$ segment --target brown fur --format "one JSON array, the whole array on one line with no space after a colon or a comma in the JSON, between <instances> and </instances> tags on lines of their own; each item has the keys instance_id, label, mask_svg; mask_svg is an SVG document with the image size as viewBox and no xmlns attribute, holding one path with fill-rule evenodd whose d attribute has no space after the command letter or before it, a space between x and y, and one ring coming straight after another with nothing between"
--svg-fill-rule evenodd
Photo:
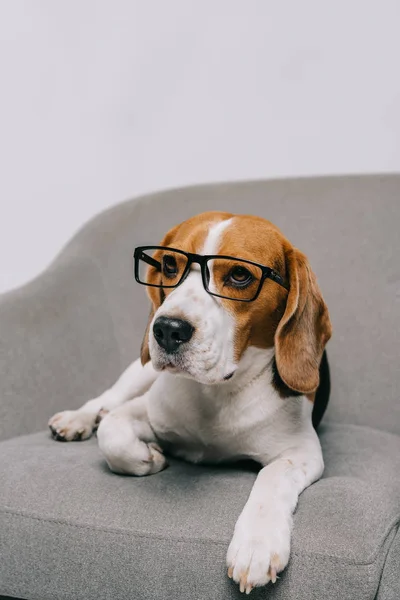
<instances>
[{"instance_id":1,"label":"brown fur","mask_svg":"<svg viewBox=\"0 0 400 600\"><path fill-rule=\"evenodd\" d=\"M290 289L284 315L279 324L275 337L276 357L279 374L286 385L296 391L309 395L319 387L319 367L323 351L327 342L331 338L332 329L328 311L306 256L292 247L286 253L290 284Z\"/></svg>"},{"instance_id":2,"label":"brown fur","mask_svg":"<svg viewBox=\"0 0 400 600\"><path fill-rule=\"evenodd\" d=\"M261 348L273 348L276 329L284 313L288 292L281 286L267 278L257 299L253 302L233 302L229 300L222 300L226 309L233 314L237 323L235 339L235 359L238 361L248 346L255 346ZM286 276L284 242L288 243L278 228L268 221L259 217L241 215L235 217L231 226L224 232L219 253L246 259L271 267L284 277Z\"/></svg>"}]
</instances>

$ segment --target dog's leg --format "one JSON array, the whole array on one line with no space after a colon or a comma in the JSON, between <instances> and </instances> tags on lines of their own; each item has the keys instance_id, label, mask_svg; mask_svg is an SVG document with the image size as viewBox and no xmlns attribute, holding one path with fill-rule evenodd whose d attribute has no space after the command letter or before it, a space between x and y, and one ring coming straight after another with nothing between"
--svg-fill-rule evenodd
<instances>
[{"instance_id":1,"label":"dog's leg","mask_svg":"<svg viewBox=\"0 0 400 600\"><path fill-rule=\"evenodd\" d=\"M284 452L260 471L246 504L236 524L233 537L227 555L228 576L240 585L240 590L249 593L253 587L264 585L270 581L275 582L278 573L284 569L289 560L292 516L297 504L299 494L323 474L323 458L317 434L303 444Z\"/></svg>"},{"instance_id":2,"label":"dog's leg","mask_svg":"<svg viewBox=\"0 0 400 600\"><path fill-rule=\"evenodd\" d=\"M140 397L130 401L107 414L100 423L97 434L99 447L104 455L110 469L114 472L121 474L127 474L139 476L157 473L166 467L167 463L161 449L157 443L156 437L148 421L146 404L148 393Z\"/></svg>"},{"instance_id":3,"label":"dog's leg","mask_svg":"<svg viewBox=\"0 0 400 600\"><path fill-rule=\"evenodd\" d=\"M127 401L146 392L155 380L158 374L153 368L150 362L143 367L139 358L128 367L113 386L98 397L87 402L77 410L68 410L55 414L48 423L54 439L61 441L72 441L89 439L95 429L102 415L112 410Z\"/></svg>"}]
</instances>

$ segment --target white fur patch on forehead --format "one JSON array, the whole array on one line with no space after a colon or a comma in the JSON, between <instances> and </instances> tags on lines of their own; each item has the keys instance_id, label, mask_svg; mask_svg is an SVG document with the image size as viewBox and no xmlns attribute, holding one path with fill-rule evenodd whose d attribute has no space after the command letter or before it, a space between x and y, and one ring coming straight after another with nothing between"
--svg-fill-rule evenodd
<instances>
[{"instance_id":1,"label":"white fur patch on forehead","mask_svg":"<svg viewBox=\"0 0 400 600\"><path fill-rule=\"evenodd\" d=\"M232 217L223 221L221 221L211 227L205 241L203 248L202 255L216 255L221 245L221 239L223 234L226 230L232 223ZM214 276L213 271L213 267L214 259L208 263L208 265L210 272L210 280L208 286L210 291L216 293L217 291L215 284Z\"/></svg>"},{"instance_id":2,"label":"white fur patch on forehead","mask_svg":"<svg viewBox=\"0 0 400 600\"><path fill-rule=\"evenodd\" d=\"M213 255L218 253L218 250L221 244L221 238L224 231L231 225L233 218L229 218L212 225L207 236L201 253L204 255Z\"/></svg>"}]
</instances>

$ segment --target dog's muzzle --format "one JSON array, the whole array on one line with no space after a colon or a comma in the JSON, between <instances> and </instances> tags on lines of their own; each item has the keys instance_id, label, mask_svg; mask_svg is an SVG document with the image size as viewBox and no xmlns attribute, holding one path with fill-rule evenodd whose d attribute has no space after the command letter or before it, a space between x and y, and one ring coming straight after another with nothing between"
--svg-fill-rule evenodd
<instances>
[{"instance_id":1,"label":"dog's muzzle","mask_svg":"<svg viewBox=\"0 0 400 600\"><path fill-rule=\"evenodd\" d=\"M161 316L155 320L153 327L153 335L159 346L169 354L177 353L182 344L187 343L192 337L195 328L187 321L180 319Z\"/></svg>"}]
</instances>

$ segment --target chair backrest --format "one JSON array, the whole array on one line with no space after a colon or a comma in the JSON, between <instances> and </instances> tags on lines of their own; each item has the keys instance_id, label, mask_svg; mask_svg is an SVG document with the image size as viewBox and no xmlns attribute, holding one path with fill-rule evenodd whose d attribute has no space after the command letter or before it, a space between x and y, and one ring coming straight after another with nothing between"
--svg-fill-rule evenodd
<instances>
[{"instance_id":1,"label":"chair backrest","mask_svg":"<svg viewBox=\"0 0 400 600\"><path fill-rule=\"evenodd\" d=\"M331 314L335 334L327 347L332 374L332 395L326 419L372 426L400 434L400 175L381 176L335 177L237 183L201 186L158 193L120 204L96 217L77 234L45 273L30 284L0 298L1 345L6 349L0 384L0 423L4 424L0 437L42 428L48 416L57 409L74 407L103 390L138 354L149 311L145 288L133 282L132 249L137 245L158 243L168 229L192 215L209 210L220 210L264 216L278 225L291 242L308 255ZM18 417L23 420L23 427L17 425Z\"/></svg>"},{"instance_id":2,"label":"chair backrest","mask_svg":"<svg viewBox=\"0 0 400 600\"><path fill-rule=\"evenodd\" d=\"M211 185L163 192L120 205L97 219L91 226L97 231L98 250L102 257L103 279L108 290L123 357L126 362L137 356L148 315L149 305L145 298L145 289L131 281L131 256L134 245L158 243L169 228L192 215L207 210L222 210L263 216L278 225L291 242L308 255L331 313L334 335L328 345L328 353L332 374L332 396L326 419L373 426L400 434L400 175L384 176L335 177Z\"/></svg>"}]
</instances>

